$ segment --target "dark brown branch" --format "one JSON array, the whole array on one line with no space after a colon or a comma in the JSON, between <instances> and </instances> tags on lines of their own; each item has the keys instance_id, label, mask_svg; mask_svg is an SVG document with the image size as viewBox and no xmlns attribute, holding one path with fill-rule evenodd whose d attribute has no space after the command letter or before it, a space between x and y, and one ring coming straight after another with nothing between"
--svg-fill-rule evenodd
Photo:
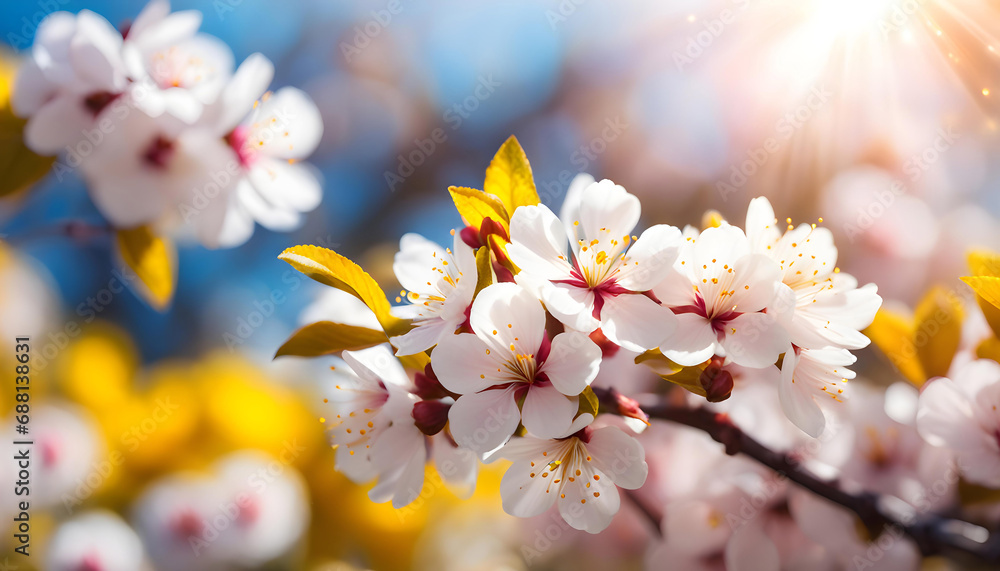
<instances>
[{"instance_id":1,"label":"dark brown branch","mask_svg":"<svg viewBox=\"0 0 1000 571\"><path fill-rule=\"evenodd\" d=\"M937 555L965 556L985 563L1000 563L1000 533L991 532L987 540L981 543L962 533L963 529L972 528L972 524L935 515L927 515L907 523L883 512L879 507L879 496L871 493L852 494L841 489L835 481L823 480L803 468L795 456L769 449L734 425L728 415L703 408L691 408L662 402L652 407L643 407L643 411L651 418L673 422L703 431L722 444L729 455L744 454L800 486L855 513L874 539L889 528L901 531L913 540L924 556ZM601 404L601 412L623 414L622 401L631 401L613 389L595 389Z\"/></svg>"},{"instance_id":2,"label":"dark brown branch","mask_svg":"<svg viewBox=\"0 0 1000 571\"><path fill-rule=\"evenodd\" d=\"M628 490L622 489L623 494L635 507L650 523L656 535L661 537L662 533L661 525L662 514L658 513L653 507L649 505L647 501L635 490Z\"/></svg>"}]
</instances>

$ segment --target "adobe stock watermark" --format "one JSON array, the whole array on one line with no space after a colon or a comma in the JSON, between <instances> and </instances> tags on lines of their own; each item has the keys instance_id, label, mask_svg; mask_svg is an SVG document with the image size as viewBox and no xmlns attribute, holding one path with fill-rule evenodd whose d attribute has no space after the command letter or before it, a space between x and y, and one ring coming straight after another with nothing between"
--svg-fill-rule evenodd
<instances>
[{"instance_id":1,"label":"adobe stock watermark","mask_svg":"<svg viewBox=\"0 0 1000 571\"><path fill-rule=\"evenodd\" d=\"M724 203L730 195L742 189L757 172L766 165L771 157L782 149L784 143L791 139L797 131L805 125L830 101L834 94L823 86L815 86L808 93L800 104L786 113L776 121L773 131L761 144L746 151L745 158L741 162L731 164L728 179L717 181L715 187Z\"/></svg>"},{"instance_id":2,"label":"adobe stock watermark","mask_svg":"<svg viewBox=\"0 0 1000 571\"><path fill-rule=\"evenodd\" d=\"M390 190L394 192L398 186L415 173L417 168L426 163L430 156L434 154L441 145L448 141L448 131L454 132L460 128L484 102L491 98L498 87L502 86L501 82L494 80L491 73L477 77L477 84L472 93L461 101L451 105L442 115L442 122L449 128L436 127L424 138L415 138L412 150L398 155L396 169L384 171L384 178Z\"/></svg>"},{"instance_id":3,"label":"adobe stock watermark","mask_svg":"<svg viewBox=\"0 0 1000 571\"><path fill-rule=\"evenodd\" d=\"M893 3L886 16L881 17L878 22L878 26L879 30L885 39L905 28L908 24L911 18L917 14L925 3L926 0L902 0Z\"/></svg>"},{"instance_id":4,"label":"adobe stock watermark","mask_svg":"<svg viewBox=\"0 0 1000 571\"><path fill-rule=\"evenodd\" d=\"M15 53L20 53L22 49L32 47L32 41L39 26L44 19L54 12L61 11L63 7L69 4L70 0L40 0L37 2L38 10L29 17L22 17L20 22L21 26L16 32L8 32L5 39L8 45L12 47Z\"/></svg>"},{"instance_id":5,"label":"adobe stock watermark","mask_svg":"<svg viewBox=\"0 0 1000 571\"><path fill-rule=\"evenodd\" d=\"M629 128L629 124L622 120L618 115L613 118L606 118L599 136L593 138L573 151L569 158L571 164L576 168L575 170L565 169L560 172L555 179L539 183L537 187L541 200L553 205L564 194L575 175L581 173L586 172L591 165Z\"/></svg>"},{"instance_id":6,"label":"adobe stock watermark","mask_svg":"<svg viewBox=\"0 0 1000 571\"><path fill-rule=\"evenodd\" d=\"M554 10L550 9L546 10L545 16L550 27L554 32L561 24L567 22L569 18L575 14L578 8L590 0L559 0L558 4Z\"/></svg>"},{"instance_id":7,"label":"adobe stock watermark","mask_svg":"<svg viewBox=\"0 0 1000 571\"><path fill-rule=\"evenodd\" d=\"M854 221L845 224L844 232L849 242L854 243L858 236L862 235L884 216L889 209L896 203L898 197L907 192L907 186L898 180L892 182L889 187L878 192L869 204L858 209ZM912 155L903 162L902 169L911 183L915 183L921 179L925 173L931 169L961 136L950 127L938 129L932 142L919 152Z\"/></svg>"},{"instance_id":8,"label":"adobe stock watermark","mask_svg":"<svg viewBox=\"0 0 1000 571\"><path fill-rule=\"evenodd\" d=\"M342 54L346 61L350 62L355 58L377 38L392 21L394 17L402 12L404 7L401 0L389 0L383 9L370 11L371 18L363 23L353 27L353 36L351 42L341 41L339 45Z\"/></svg>"},{"instance_id":9,"label":"adobe stock watermark","mask_svg":"<svg viewBox=\"0 0 1000 571\"><path fill-rule=\"evenodd\" d=\"M750 0L732 0L733 8L723 8L716 16L701 21L702 30L688 37L683 50L674 50L672 57L675 67L679 71L683 71L685 67L691 65L706 52L723 33L727 27L736 21L741 12L745 10L749 5Z\"/></svg>"}]
</instances>

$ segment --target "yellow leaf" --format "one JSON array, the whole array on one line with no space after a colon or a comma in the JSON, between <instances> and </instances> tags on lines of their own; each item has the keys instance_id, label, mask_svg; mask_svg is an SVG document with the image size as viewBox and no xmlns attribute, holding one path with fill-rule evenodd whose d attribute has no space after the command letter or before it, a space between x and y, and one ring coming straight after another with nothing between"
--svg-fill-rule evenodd
<instances>
[{"instance_id":1,"label":"yellow leaf","mask_svg":"<svg viewBox=\"0 0 1000 571\"><path fill-rule=\"evenodd\" d=\"M4 57L0 57L0 197L9 195L25 188L45 176L54 162L54 157L41 157L30 150L23 144L23 133L26 121L13 115L9 103L10 88L16 71L11 61Z\"/></svg>"},{"instance_id":2,"label":"yellow leaf","mask_svg":"<svg viewBox=\"0 0 1000 571\"><path fill-rule=\"evenodd\" d=\"M452 186L448 188L456 207L465 224L478 229L485 218L490 218L503 227L505 231L509 229L509 219L506 208L501 200L482 191L466 187L456 187Z\"/></svg>"},{"instance_id":3,"label":"yellow leaf","mask_svg":"<svg viewBox=\"0 0 1000 571\"><path fill-rule=\"evenodd\" d=\"M973 484L963 479L959 482L958 489L958 493L960 504L965 507L980 505L984 507L997 505L1000 500L1000 489L995 489Z\"/></svg>"},{"instance_id":4,"label":"yellow leaf","mask_svg":"<svg viewBox=\"0 0 1000 571\"><path fill-rule=\"evenodd\" d=\"M148 303L157 310L163 311L172 300L176 285L176 249L169 239L156 235L149 226L140 226L135 228L117 231L117 240L118 252L123 263L136 273L139 282L132 281L133 289Z\"/></svg>"},{"instance_id":5,"label":"yellow leaf","mask_svg":"<svg viewBox=\"0 0 1000 571\"><path fill-rule=\"evenodd\" d=\"M976 347L976 357L982 359L991 359L1000 363L1000 339L994 336L984 340Z\"/></svg>"},{"instance_id":6,"label":"yellow leaf","mask_svg":"<svg viewBox=\"0 0 1000 571\"><path fill-rule=\"evenodd\" d=\"M486 176L484 184L484 191L501 199L508 213L513 213L517 207L525 205L537 205L540 201L533 178L531 168L525 153L515 136L510 136L497 152L486 171Z\"/></svg>"},{"instance_id":7,"label":"yellow leaf","mask_svg":"<svg viewBox=\"0 0 1000 571\"><path fill-rule=\"evenodd\" d=\"M355 350L367 348L386 342L387 338L384 332L368 328L327 321L321 321L304 326L295 332L278 350L275 357L288 356L312 357L330 354L345 350Z\"/></svg>"},{"instance_id":8,"label":"yellow leaf","mask_svg":"<svg viewBox=\"0 0 1000 571\"><path fill-rule=\"evenodd\" d=\"M476 252L477 280L474 296L478 295L481 290L493 283L493 274L490 251L489 247L480 247Z\"/></svg>"},{"instance_id":9,"label":"yellow leaf","mask_svg":"<svg viewBox=\"0 0 1000 571\"><path fill-rule=\"evenodd\" d=\"M972 251L968 256L968 263L972 274L976 276L983 276L1000 277L1000 255L984 250Z\"/></svg>"},{"instance_id":10,"label":"yellow leaf","mask_svg":"<svg viewBox=\"0 0 1000 571\"><path fill-rule=\"evenodd\" d=\"M678 385L689 391L705 398L708 394L701 383L701 375L704 370L704 366L685 367L674 362L663 355L659 349L653 349L639 355L635 359L635 364L642 364L648 367L662 379Z\"/></svg>"},{"instance_id":11,"label":"yellow leaf","mask_svg":"<svg viewBox=\"0 0 1000 571\"><path fill-rule=\"evenodd\" d=\"M981 310L988 324L994 332L994 335L1000 335L1000 309L977 295L977 303Z\"/></svg>"},{"instance_id":12,"label":"yellow leaf","mask_svg":"<svg viewBox=\"0 0 1000 571\"><path fill-rule=\"evenodd\" d=\"M584 414L590 414L595 417L598 415L598 411L601 403L591 387L587 386L581 394L579 400L577 416Z\"/></svg>"},{"instance_id":13,"label":"yellow leaf","mask_svg":"<svg viewBox=\"0 0 1000 571\"><path fill-rule=\"evenodd\" d=\"M416 371L422 372L431 361L430 357L424 352L406 356L399 356L398 358L405 368Z\"/></svg>"},{"instance_id":14,"label":"yellow leaf","mask_svg":"<svg viewBox=\"0 0 1000 571\"><path fill-rule=\"evenodd\" d=\"M915 309L916 330L914 336L914 342L920 362L927 378L946 375L960 343L963 317L963 309L961 301L955 295L941 287L934 287L927 293Z\"/></svg>"},{"instance_id":15,"label":"yellow leaf","mask_svg":"<svg viewBox=\"0 0 1000 571\"><path fill-rule=\"evenodd\" d=\"M996 307L1000 307L1000 277L984 276L961 277L961 279L971 287L975 292L979 296Z\"/></svg>"},{"instance_id":16,"label":"yellow leaf","mask_svg":"<svg viewBox=\"0 0 1000 571\"><path fill-rule=\"evenodd\" d=\"M919 387L927 380L927 376L917 352L917 348L914 341L915 335L915 329L911 320L905 317L881 308L877 313L873 322L864 332L872 341L889 359L892 364L910 381L915 385Z\"/></svg>"},{"instance_id":17,"label":"yellow leaf","mask_svg":"<svg viewBox=\"0 0 1000 571\"><path fill-rule=\"evenodd\" d=\"M384 292L371 276L355 263L331 250L316 246L300 245L285 250L278 257L309 277L321 283L350 293L366 304L373 312L386 333L390 336L401 335L409 329L410 322L391 315L389 303Z\"/></svg>"}]
</instances>

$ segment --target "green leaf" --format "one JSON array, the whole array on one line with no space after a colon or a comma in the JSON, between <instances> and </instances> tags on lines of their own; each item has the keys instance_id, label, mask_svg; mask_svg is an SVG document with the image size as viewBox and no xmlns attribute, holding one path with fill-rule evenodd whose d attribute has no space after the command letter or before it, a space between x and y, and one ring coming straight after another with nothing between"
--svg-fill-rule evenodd
<instances>
[{"instance_id":1,"label":"green leaf","mask_svg":"<svg viewBox=\"0 0 1000 571\"><path fill-rule=\"evenodd\" d=\"M536 205L540 202L529 162L523 149L515 137L511 136L504 143L495 155L486 171L484 186L484 191L498 197L503 203L508 213L513 213L517 207L525 205Z\"/></svg>"},{"instance_id":2,"label":"green leaf","mask_svg":"<svg viewBox=\"0 0 1000 571\"><path fill-rule=\"evenodd\" d=\"M277 351L275 358L283 356L313 357L330 354L346 350L359 350L387 342L385 332L368 328L327 321L321 321L303 327L292 334L289 338Z\"/></svg>"},{"instance_id":3,"label":"green leaf","mask_svg":"<svg viewBox=\"0 0 1000 571\"><path fill-rule=\"evenodd\" d=\"M129 282L133 289L143 299L157 310L162 311L169 306L175 291L176 283L176 249L171 241L155 234L149 226L140 226L135 228L116 231L117 251L123 263L135 272L139 282Z\"/></svg>"},{"instance_id":4,"label":"green leaf","mask_svg":"<svg viewBox=\"0 0 1000 571\"><path fill-rule=\"evenodd\" d=\"M285 261L304 274L319 282L352 294L366 304L373 312L388 336L400 335L409 330L411 323L407 320L402 320L390 314L391 306L384 292L371 276L355 263L331 250L316 246L300 245L285 250L278 258Z\"/></svg>"}]
</instances>

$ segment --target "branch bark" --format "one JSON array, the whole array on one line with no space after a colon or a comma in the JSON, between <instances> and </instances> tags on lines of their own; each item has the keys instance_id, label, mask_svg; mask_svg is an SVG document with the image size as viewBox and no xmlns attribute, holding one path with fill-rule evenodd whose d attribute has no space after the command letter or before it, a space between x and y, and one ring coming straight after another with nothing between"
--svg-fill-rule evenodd
<instances>
[{"instance_id":1,"label":"branch bark","mask_svg":"<svg viewBox=\"0 0 1000 571\"><path fill-rule=\"evenodd\" d=\"M788 454L772 450L745 433L731 421L728 415L703 408L691 408L662 402L650 407L642 407L649 418L678 423L704 432L723 445L728 455L744 454L807 490L840 505L856 514L873 539L889 528L895 528L911 538L924 556L939 555L957 556L993 564L1000 563L1000 532L990 532L988 538L982 543L962 532L977 527L969 523L932 514L907 522L885 513L879 506L879 495L871 493L852 494L841 489L836 482L822 479L803 468L798 458ZM628 412L628 406L622 407L622 402L636 402L621 395L614 389L594 389L601 403L601 411L620 415Z\"/></svg>"}]
</instances>

